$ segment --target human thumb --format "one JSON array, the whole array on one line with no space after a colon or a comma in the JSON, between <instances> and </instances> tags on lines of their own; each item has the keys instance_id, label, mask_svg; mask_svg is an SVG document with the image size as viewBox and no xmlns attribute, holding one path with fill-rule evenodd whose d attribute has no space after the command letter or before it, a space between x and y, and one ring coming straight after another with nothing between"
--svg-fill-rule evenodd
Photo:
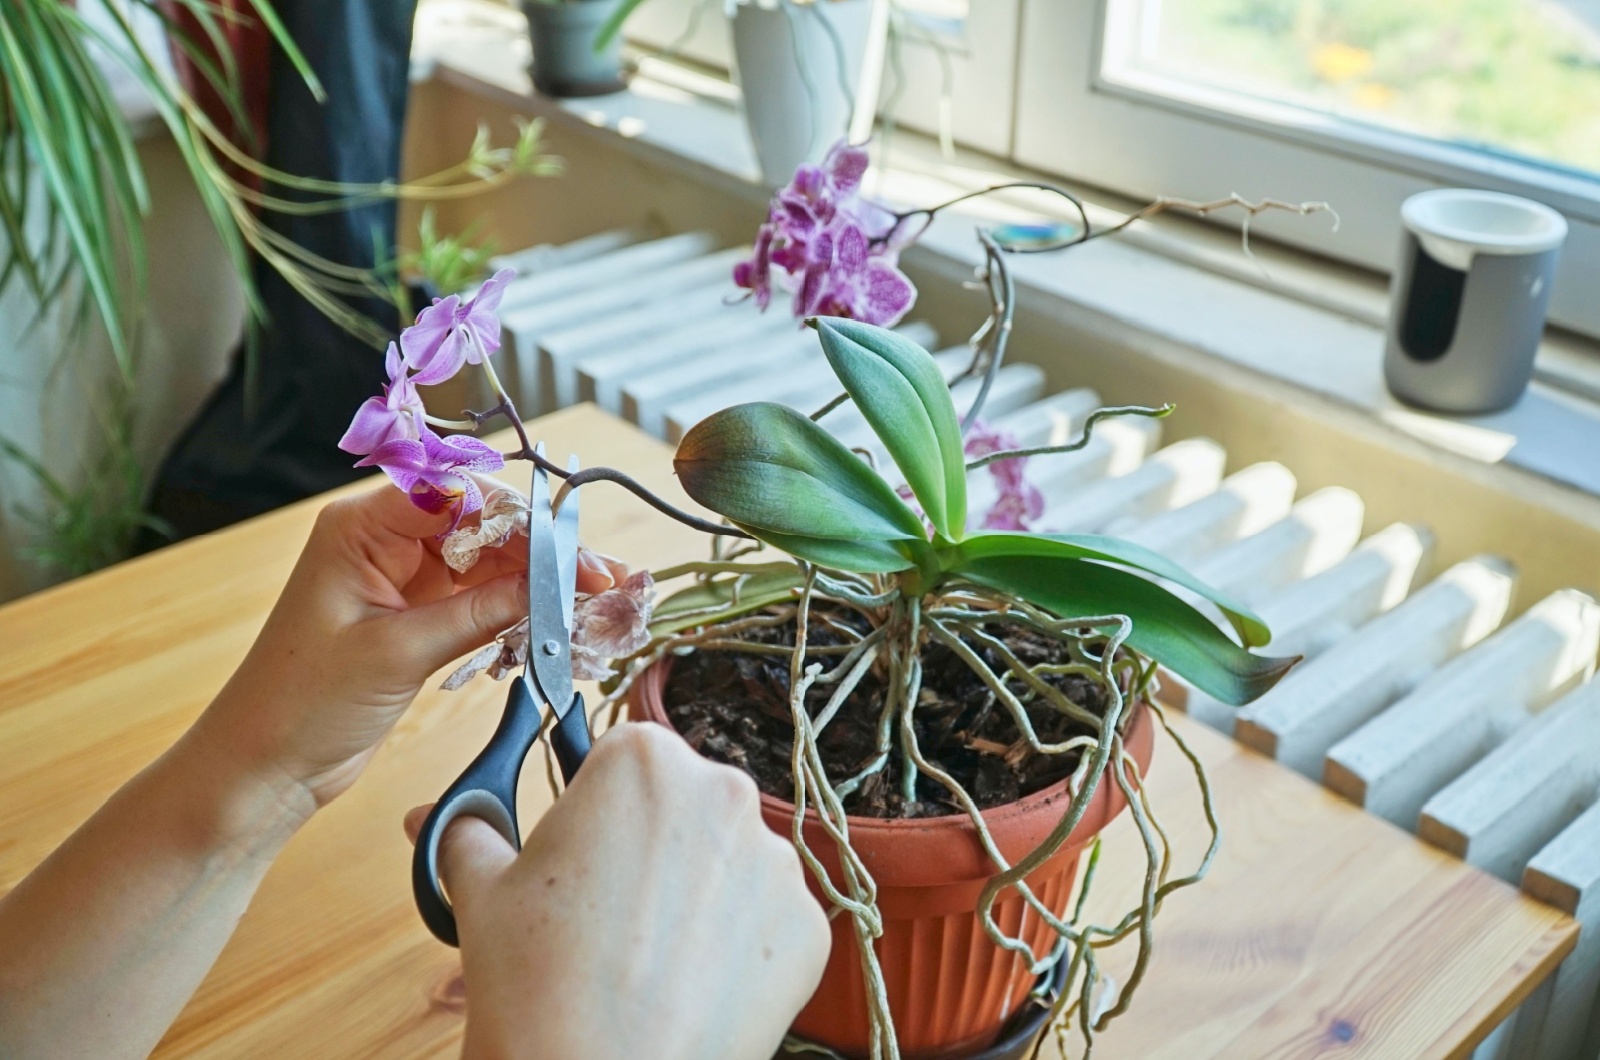
<instances>
[{"instance_id":1,"label":"human thumb","mask_svg":"<svg viewBox=\"0 0 1600 1060\"><path fill-rule=\"evenodd\" d=\"M423 678L464 654L486 644L500 633L521 621L528 613L527 577L525 572L512 572L460 591L451 596L408 610L395 617L399 626L397 643L404 644L408 664L418 667Z\"/></svg>"},{"instance_id":2,"label":"human thumb","mask_svg":"<svg viewBox=\"0 0 1600 1060\"><path fill-rule=\"evenodd\" d=\"M479 818L463 815L447 824L439 842L438 862L441 881L453 907L459 914L470 911L484 891L516 860L517 852L492 826Z\"/></svg>"}]
</instances>

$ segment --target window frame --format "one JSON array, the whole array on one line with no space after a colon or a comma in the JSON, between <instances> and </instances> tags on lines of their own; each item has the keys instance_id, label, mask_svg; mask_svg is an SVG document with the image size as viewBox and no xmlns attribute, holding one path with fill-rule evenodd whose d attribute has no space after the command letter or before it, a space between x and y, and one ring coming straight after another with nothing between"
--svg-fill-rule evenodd
<instances>
[{"instance_id":1,"label":"window frame","mask_svg":"<svg viewBox=\"0 0 1600 1060\"><path fill-rule=\"evenodd\" d=\"M1207 200L1237 192L1248 197L1330 202L1341 216L1337 232L1317 219L1264 215L1252 222L1253 230L1290 244L1388 273L1399 249L1399 205L1411 194L1434 187L1471 186L1523 195L1549 204L1565 213L1571 226L1550 304L1551 322L1600 338L1600 301L1591 294L1600 275L1600 181L1500 156L1314 114L1286 104L1251 103L1226 92L1198 89L1157 75L1120 69L1106 75L1107 48L1118 49L1131 29L1109 0L1024 0L1018 55L1014 162L1144 199L1164 195ZM1059 41L1082 42L1078 47L1060 47Z\"/></svg>"},{"instance_id":2,"label":"window frame","mask_svg":"<svg viewBox=\"0 0 1600 1060\"><path fill-rule=\"evenodd\" d=\"M1013 151L1017 47L1020 31L1022 0L969 0L963 31L966 47L949 53L951 101L949 127L951 138L961 145L1001 157L1009 157ZM945 76L935 46L905 37L898 44L905 83L893 115L896 124L936 137L940 136L940 100ZM892 58L886 66L881 104L886 102L893 88Z\"/></svg>"},{"instance_id":3,"label":"window frame","mask_svg":"<svg viewBox=\"0 0 1600 1060\"><path fill-rule=\"evenodd\" d=\"M654 51L663 51L680 39L698 9L700 20L695 32L677 48L676 54L714 69L732 71L732 42L721 0L648 0L630 14L625 24L624 35L629 41L646 46Z\"/></svg>"}]
</instances>

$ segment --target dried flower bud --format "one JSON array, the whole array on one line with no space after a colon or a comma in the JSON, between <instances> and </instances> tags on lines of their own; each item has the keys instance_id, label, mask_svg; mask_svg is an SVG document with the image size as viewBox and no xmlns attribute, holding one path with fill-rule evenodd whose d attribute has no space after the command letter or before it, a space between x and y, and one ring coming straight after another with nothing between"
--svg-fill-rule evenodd
<instances>
[{"instance_id":1,"label":"dried flower bud","mask_svg":"<svg viewBox=\"0 0 1600 1060\"><path fill-rule=\"evenodd\" d=\"M441 544L441 557L450 568L459 573L469 570L475 565L482 549L502 546L515 533L526 535L528 523L528 501L516 491L507 487L492 489L485 498L480 520L476 526L464 526L448 534Z\"/></svg>"}]
</instances>

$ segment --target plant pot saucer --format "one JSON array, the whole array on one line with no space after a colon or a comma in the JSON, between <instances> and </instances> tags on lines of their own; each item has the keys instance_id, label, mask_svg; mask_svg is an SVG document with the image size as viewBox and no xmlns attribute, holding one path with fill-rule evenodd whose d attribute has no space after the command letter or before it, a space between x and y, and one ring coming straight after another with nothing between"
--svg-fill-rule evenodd
<instances>
[{"instance_id":1,"label":"plant pot saucer","mask_svg":"<svg viewBox=\"0 0 1600 1060\"><path fill-rule=\"evenodd\" d=\"M980 1051L962 1056L958 1060L1027 1060L1032 1057L1036 1043L1047 1028L1049 1008L1031 994L1026 1004L1013 1015L994 1044ZM1056 996L1063 988L1069 962L1063 959L1039 978L1048 985L1047 996ZM781 1048L773 1060L815 1060L832 1055L828 1052L796 1051Z\"/></svg>"}]
</instances>

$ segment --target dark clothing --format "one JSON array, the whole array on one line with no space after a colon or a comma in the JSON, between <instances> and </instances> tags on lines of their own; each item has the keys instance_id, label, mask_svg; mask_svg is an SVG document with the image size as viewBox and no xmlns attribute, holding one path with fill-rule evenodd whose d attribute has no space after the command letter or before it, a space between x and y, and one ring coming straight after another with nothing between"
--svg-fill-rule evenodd
<instances>
[{"instance_id":1,"label":"dark clothing","mask_svg":"<svg viewBox=\"0 0 1600 1060\"><path fill-rule=\"evenodd\" d=\"M257 260L253 274L268 316L255 337L254 373L242 341L227 377L174 447L156 477L152 508L184 537L207 532L351 481L362 473L351 466L355 458L335 447L360 402L378 392L384 379L381 352L338 328L294 291L272 268ZM275 7L321 81L328 99L319 104L279 49L271 55L266 160L272 168L292 174L357 184L398 178L408 87L408 71L415 0L279 0ZM391 201L343 212L303 216L264 213L263 222L305 248L341 264L371 267L378 247L393 254L397 210ZM370 300L353 305L393 334L399 325L393 306ZM294 199L300 193L268 186L268 193Z\"/></svg>"}]
</instances>

